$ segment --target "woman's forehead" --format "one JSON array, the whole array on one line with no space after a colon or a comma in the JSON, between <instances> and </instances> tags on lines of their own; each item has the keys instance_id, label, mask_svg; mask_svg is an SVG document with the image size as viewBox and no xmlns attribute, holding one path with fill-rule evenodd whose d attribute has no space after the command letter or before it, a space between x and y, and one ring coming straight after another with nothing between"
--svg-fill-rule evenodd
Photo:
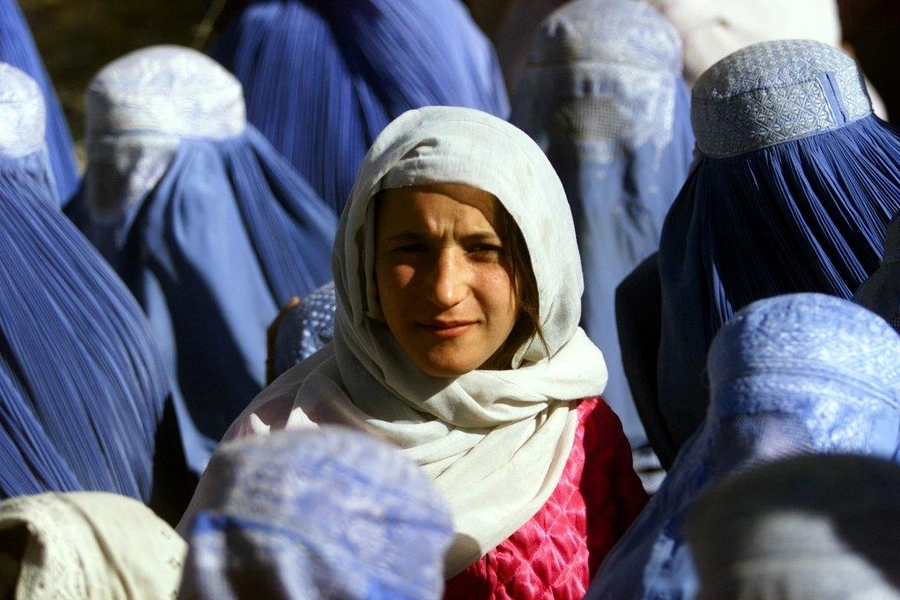
<instances>
[{"instance_id":1,"label":"woman's forehead","mask_svg":"<svg viewBox=\"0 0 900 600\"><path fill-rule=\"evenodd\" d=\"M378 230L395 229L409 223L418 223L424 225L445 219L452 218L466 222L472 225L481 225L492 230L496 228L500 203L491 193L471 186L452 183L441 183L388 189L381 192L374 198Z\"/></svg>"}]
</instances>

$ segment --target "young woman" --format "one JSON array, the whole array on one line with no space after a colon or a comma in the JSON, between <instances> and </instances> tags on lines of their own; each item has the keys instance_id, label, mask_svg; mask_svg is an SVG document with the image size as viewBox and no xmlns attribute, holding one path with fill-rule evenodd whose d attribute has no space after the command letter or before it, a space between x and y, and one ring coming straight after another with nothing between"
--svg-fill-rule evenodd
<instances>
[{"instance_id":1,"label":"young woman","mask_svg":"<svg viewBox=\"0 0 900 600\"><path fill-rule=\"evenodd\" d=\"M647 500L631 464L631 454L618 419L599 397L607 382L603 356L578 326L583 282L573 224L562 185L540 148L522 131L500 119L469 108L429 107L405 113L382 132L367 154L339 224L333 259L337 305L334 342L272 382L231 427L225 438L328 423L347 424L393 442L418 463L445 494L454 517L456 536L446 558L447 596L471 598L581 597L597 565ZM192 509L180 523L185 532ZM204 480L223 476L208 472Z\"/></svg>"}]
</instances>

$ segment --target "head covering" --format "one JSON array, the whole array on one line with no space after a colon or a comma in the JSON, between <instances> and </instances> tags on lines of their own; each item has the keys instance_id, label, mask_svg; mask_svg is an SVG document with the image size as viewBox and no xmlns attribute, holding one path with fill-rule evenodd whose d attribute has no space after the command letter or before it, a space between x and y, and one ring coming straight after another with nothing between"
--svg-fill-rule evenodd
<instances>
[{"instance_id":1,"label":"head covering","mask_svg":"<svg viewBox=\"0 0 900 600\"><path fill-rule=\"evenodd\" d=\"M279 321L275 335L273 375L277 377L293 366L301 362L329 343L334 338L334 323L336 304L334 281L322 286L304 298Z\"/></svg>"},{"instance_id":2,"label":"head covering","mask_svg":"<svg viewBox=\"0 0 900 600\"><path fill-rule=\"evenodd\" d=\"M602 355L579 327L582 278L574 232L562 185L542 151L525 133L499 118L469 108L427 107L404 114L385 129L368 152L338 229L333 262L337 303L334 342L282 376L260 394L228 431L226 437L267 432L272 428L310 426L311 422L343 422L392 441L424 468L448 499L458 535L448 555L447 574L452 576L500 543L535 514L556 486L573 443L578 416L576 400L600 395L606 383L606 371ZM545 340L531 339L518 350L510 370L475 370L454 379L427 376L399 346L381 316L374 284L374 196L379 190L440 182L468 185L492 193L514 219L526 242L539 294L539 317Z\"/></svg>"},{"instance_id":3,"label":"head covering","mask_svg":"<svg viewBox=\"0 0 900 600\"><path fill-rule=\"evenodd\" d=\"M442 497L425 474L415 464L392 447L365 434L342 427L326 427L316 430L280 432L271 436L235 440L221 445L209 464L211 477L205 477L192 505L198 512L187 530L190 546L180 598L217 599L257 597L302 599L331 598L364 600L369 598L440 599L443 589L443 556L454 535L451 516Z\"/></svg>"},{"instance_id":4,"label":"head covering","mask_svg":"<svg viewBox=\"0 0 900 600\"><path fill-rule=\"evenodd\" d=\"M900 445L900 337L877 315L851 302L831 296L807 293L780 296L752 303L730 320L716 335L709 352L710 404L704 424L682 449L656 495L609 555L596 575L587 598L692 598L697 586L694 570L683 536L683 514L697 493L729 474L785 456L808 453L856 453L888 459L896 459Z\"/></svg>"},{"instance_id":5,"label":"head covering","mask_svg":"<svg viewBox=\"0 0 900 600\"><path fill-rule=\"evenodd\" d=\"M689 169L694 141L690 126L688 93L681 76L681 43L673 26L651 6L632 0L579 0L564 5L545 19L533 43L530 57L514 100L512 122L534 138L544 150L562 180L573 215L585 279L585 292L582 298L582 324L590 339L603 350L611 374L604 398L621 419L633 448L647 441L624 374L615 323L614 292L619 282L642 260L657 249L663 220Z\"/></svg>"},{"instance_id":6,"label":"head covering","mask_svg":"<svg viewBox=\"0 0 900 600\"><path fill-rule=\"evenodd\" d=\"M665 220L660 244L659 259L663 298L663 329L659 360L659 391L664 417L676 450L704 418L706 392L702 372L708 345L716 331L740 308L758 299L786 293L814 291L849 299L860 284L877 268L882 254L885 226L900 207L900 134L873 115L856 63L843 52L816 41L793 40L762 43L745 48L716 64L700 78L692 93L692 119L700 157Z\"/></svg>"},{"instance_id":7,"label":"head covering","mask_svg":"<svg viewBox=\"0 0 900 600\"><path fill-rule=\"evenodd\" d=\"M731 0L724 2L713 0L646 0L664 14L678 30L684 42L685 76L692 86L704 71L724 57L741 48L755 43L781 39L811 39L833 46L839 46L842 38L837 0L793 0L789 3L772 0Z\"/></svg>"},{"instance_id":8,"label":"head covering","mask_svg":"<svg viewBox=\"0 0 900 600\"><path fill-rule=\"evenodd\" d=\"M884 248L884 256L878 269L864 282L860 286L854 294L854 301L878 314L887 320L896 329L900 333L900 212L889 223L885 237Z\"/></svg>"},{"instance_id":9,"label":"head covering","mask_svg":"<svg viewBox=\"0 0 900 600\"><path fill-rule=\"evenodd\" d=\"M897 499L900 495L900 466L891 462L855 455L811 455L780 460L728 479L700 495L688 511L685 528L700 580L699 600L742 598L749 600L790 599L809 600L900 599L900 567L895 550L900 531Z\"/></svg>"},{"instance_id":10,"label":"head covering","mask_svg":"<svg viewBox=\"0 0 900 600\"><path fill-rule=\"evenodd\" d=\"M53 180L53 189L55 201L61 205L65 205L76 191L79 183L79 174L76 162L73 143L66 119L27 22L16 0L0 0L0 61L21 70L32 78L40 89L44 102L45 119L42 123Z\"/></svg>"},{"instance_id":11,"label":"head covering","mask_svg":"<svg viewBox=\"0 0 900 600\"><path fill-rule=\"evenodd\" d=\"M338 215L344 206L360 164L371 142L391 120L410 109L431 105L464 106L483 110L504 118L508 117L508 100L494 49L458 0L345 0L336 3L312 0L253 0L217 39L210 54L234 73L246 88L248 118L299 171Z\"/></svg>"},{"instance_id":12,"label":"head covering","mask_svg":"<svg viewBox=\"0 0 900 600\"><path fill-rule=\"evenodd\" d=\"M132 499L109 493L83 492L79 493L49 493L13 498L0 502L0 534L4 541L0 559L0 590L4 597L33 600L56 599L111 600L121 598L154 600L174 597L177 591L187 545L177 533L145 506Z\"/></svg>"},{"instance_id":13,"label":"head covering","mask_svg":"<svg viewBox=\"0 0 900 600\"><path fill-rule=\"evenodd\" d=\"M84 191L68 212L120 273L146 311L165 354L178 401L179 415L188 460L200 472L212 449L229 424L263 386L266 355L266 329L284 302L294 295L305 295L331 279L329 257L337 218L256 129L246 124L240 83L222 67L200 52L176 46L156 46L135 51L107 65L94 77L87 91L87 168Z\"/></svg>"},{"instance_id":14,"label":"head covering","mask_svg":"<svg viewBox=\"0 0 900 600\"><path fill-rule=\"evenodd\" d=\"M45 147L43 99L36 83L22 71L0 63L0 297L0 465L0 497L49 491L93 490L114 492L146 501L150 499L153 482L153 463L157 442L157 429L169 391L160 357L141 309L105 262L58 209Z\"/></svg>"}]
</instances>

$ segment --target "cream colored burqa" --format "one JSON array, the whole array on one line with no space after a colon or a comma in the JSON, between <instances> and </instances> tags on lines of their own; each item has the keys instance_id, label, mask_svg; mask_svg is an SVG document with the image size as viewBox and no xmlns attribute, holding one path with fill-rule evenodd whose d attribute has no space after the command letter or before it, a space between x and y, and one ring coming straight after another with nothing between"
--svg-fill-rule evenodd
<instances>
[{"instance_id":1,"label":"cream colored burqa","mask_svg":"<svg viewBox=\"0 0 900 600\"><path fill-rule=\"evenodd\" d=\"M126 598L134 600L160 600L174 598L179 586L187 545L172 528L137 500L114 494L98 492L74 492L70 493L49 493L11 498L0 503L0 597L33 600L109 600Z\"/></svg>"},{"instance_id":2,"label":"cream colored burqa","mask_svg":"<svg viewBox=\"0 0 900 600\"><path fill-rule=\"evenodd\" d=\"M525 133L506 122L473 109L428 107L406 113L390 124L375 141L364 160L339 225L333 257L337 305L334 343L283 375L257 397L232 426L225 438L266 433L273 428L314 426L318 423L345 423L396 443L428 473L445 495L453 512L457 534L447 559L447 576L456 574L512 534L538 511L556 487L573 444L577 423L576 400L601 394L608 378L602 354L578 326L583 285L580 261L570 210L561 183L542 151ZM479 188L494 194L516 221L527 244L539 291L540 317L547 346L534 339L520 349L510 370L475 370L455 379L434 378L422 372L398 345L382 318L374 285L373 253L374 217L372 198L379 190L447 181ZM191 509L179 527L187 527Z\"/></svg>"}]
</instances>

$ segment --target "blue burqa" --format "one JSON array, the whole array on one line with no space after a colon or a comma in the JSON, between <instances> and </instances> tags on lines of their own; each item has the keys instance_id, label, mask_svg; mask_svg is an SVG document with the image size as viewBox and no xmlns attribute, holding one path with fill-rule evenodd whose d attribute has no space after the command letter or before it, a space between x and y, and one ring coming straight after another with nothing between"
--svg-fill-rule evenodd
<instances>
[{"instance_id":1,"label":"blue burqa","mask_svg":"<svg viewBox=\"0 0 900 600\"><path fill-rule=\"evenodd\" d=\"M163 365L148 324L137 303L106 262L61 213L44 140L43 100L37 84L21 70L0 63L0 309L0 498L51 491L106 491L149 502L162 484L154 475L154 462L159 446L178 442L158 435L169 390ZM178 464L163 464L163 473L174 474Z\"/></svg>"},{"instance_id":2,"label":"blue burqa","mask_svg":"<svg viewBox=\"0 0 900 600\"><path fill-rule=\"evenodd\" d=\"M545 20L535 41L514 101L512 121L532 136L541 145L564 184L575 224L585 281L581 325L604 354L610 377L603 397L620 418L633 448L648 442L623 370L614 308L615 288L635 266L657 249L663 220L689 170L694 142L689 119L689 95L681 76L681 42L673 26L655 9L646 4L629 0L579 0L562 5Z\"/></svg>"},{"instance_id":3,"label":"blue burqa","mask_svg":"<svg viewBox=\"0 0 900 600\"><path fill-rule=\"evenodd\" d=\"M672 456L702 421L708 396L703 376L707 347L718 329L740 308L758 299L786 293L819 292L850 299L859 285L880 265L886 224L900 208L900 134L874 115L857 64L842 51L822 43L802 40L781 40L751 45L723 59L701 76L692 92L692 118L700 158L667 216L661 236L659 262L662 291L662 338L658 363L660 409L670 434L670 451Z\"/></svg>"},{"instance_id":4,"label":"blue burqa","mask_svg":"<svg viewBox=\"0 0 900 600\"><path fill-rule=\"evenodd\" d=\"M280 308L292 295L304 296L331 279L330 256L337 217L254 127L245 123L240 85L228 72L202 53L183 47L161 46L138 50L109 64L95 77L88 91L88 164L84 190L69 213L116 268L147 313L166 359L176 396L185 449L191 466L199 472L226 428L265 384L266 330Z\"/></svg>"},{"instance_id":5,"label":"blue burqa","mask_svg":"<svg viewBox=\"0 0 900 600\"><path fill-rule=\"evenodd\" d=\"M588 600L609 599L678 600L694 598L697 588L696 574L684 534L684 516L697 494L721 479L758 464L797 454L856 453L895 461L900 447L900 338L882 318L850 301L822 294L803 293L772 297L748 305L720 329L710 348L707 366L710 385L709 405L705 421L680 452L656 495L605 559L586 596Z\"/></svg>"},{"instance_id":6,"label":"blue burqa","mask_svg":"<svg viewBox=\"0 0 900 600\"><path fill-rule=\"evenodd\" d=\"M60 205L66 205L78 187L79 173L75 158L74 146L66 119L27 22L20 8L15 0L0 0L0 60L25 72L37 83L43 95L46 113L45 138L55 186L56 196Z\"/></svg>"},{"instance_id":7,"label":"blue burqa","mask_svg":"<svg viewBox=\"0 0 900 600\"><path fill-rule=\"evenodd\" d=\"M297 169L332 209L340 214L368 146L389 122L408 110L432 104L476 108L504 118L508 117L508 100L494 48L472 20L463 4L457 0L264 0L251 2L216 40L209 53L235 74L245 88L248 118Z\"/></svg>"}]
</instances>

